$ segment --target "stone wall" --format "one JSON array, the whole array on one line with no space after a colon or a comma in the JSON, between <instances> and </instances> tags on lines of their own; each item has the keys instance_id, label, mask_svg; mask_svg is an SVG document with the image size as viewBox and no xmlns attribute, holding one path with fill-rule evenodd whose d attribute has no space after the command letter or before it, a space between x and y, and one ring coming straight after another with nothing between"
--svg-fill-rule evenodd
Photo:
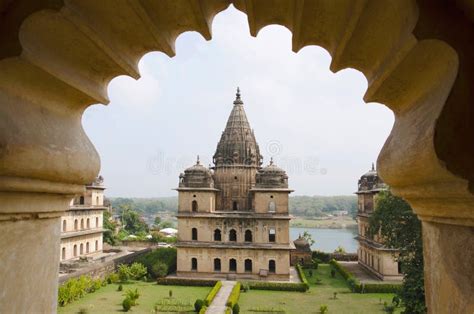
<instances>
[{"instance_id":1,"label":"stone wall","mask_svg":"<svg viewBox=\"0 0 474 314\"><path fill-rule=\"evenodd\" d=\"M91 276L93 278L104 278L115 271L119 264L129 264L134 262L138 257L151 251L150 247L145 249L131 253L132 254L122 255L115 258L112 257L109 261L105 258L103 262L95 264L66 275L59 277L59 284L63 284L67 280L85 275Z\"/></svg>"}]
</instances>

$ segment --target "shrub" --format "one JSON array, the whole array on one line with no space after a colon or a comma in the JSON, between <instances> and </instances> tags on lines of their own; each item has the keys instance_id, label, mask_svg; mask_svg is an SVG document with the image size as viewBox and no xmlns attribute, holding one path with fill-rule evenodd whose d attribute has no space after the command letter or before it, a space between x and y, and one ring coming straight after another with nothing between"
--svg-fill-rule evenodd
<instances>
[{"instance_id":1,"label":"shrub","mask_svg":"<svg viewBox=\"0 0 474 314\"><path fill-rule=\"evenodd\" d=\"M232 314L239 314L240 310L240 307L238 303L236 303L232 308Z\"/></svg>"},{"instance_id":2,"label":"shrub","mask_svg":"<svg viewBox=\"0 0 474 314\"><path fill-rule=\"evenodd\" d=\"M256 282L250 282L246 283L249 287L249 289L260 290L284 291L294 291L303 292L307 291L307 286L303 283L298 283L270 282L258 282L254 281Z\"/></svg>"},{"instance_id":3,"label":"shrub","mask_svg":"<svg viewBox=\"0 0 474 314\"><path fill-rule=\"evenodd\" d=\"M159 261L167 266L166 273L164 276L175 271L176 270L177 256L177 252L176 248L158 248L137 258L136 262L143 264L147 269L149 274L154 278L159 277L153 271L153 266Z\"/></svg>"},{"instance_id":4,"label":"shrub","mask_svg":"<svg viewBox=\"0 0 474 314\"><path fill-rule=\"evenodd\" d=\"M305 291L307 291L309 288L309 284L304 272L304 271L301 265L297 264L296 267L298 274L301 280L305 287Z\"/></svg>"},{"instance_id":5,"label":"shrub","mask_svg":"<svg viewBox=\"0 0 474 314\"><path fill-rule=\"evenodd\" d=\"M160 261L157 261L156 263L152 265L151 271L151 275L155 277L156 278L160 278L165 277L168 273L168 266L164 263Z\"/></svg>"},{"instance_id":6,"label":"shrub","mask_svg":"<svg viewBox=\"0 0 474 314\"><path fill-rule=\"evenodd\" d=\"M243 283L241 286L242 290L245 292L249 291L250 289L250 287L248 283Z\"/></svg>"},{"instance_id":7,"label":"shrub","mask_svg":"<svg viewBox=\"0 0 474 314\"><path fill-rule=\"evenodd\" d=\"M201 299L197 299L194 304L194 307L195 311L199 313L202 308L204 305L205 304L203 300Z\"/></svg>"},{"instance_id":8,"label":"shrub","mask_svg":"<svg viewBox=\"0 0 474 314\"><path fill-rule=\"evenodd\" d=\"M118 282L119 280L120 279L118 274L117 273L113 273L107 276L107 283L109 283L109 284Z\"/></svg>"},{"instance_id":9,"label":"shrub","mask_svg":"<svg viewBox=\"0 0 474 314\"><path fill-rule=\"evenodd\" d=\"M371 284L361 283L349 272L336 261L334 259L329 262L333 268L331 271L331 274L337 270L340 274L345 280L352 292L363 293L397 293L401 288L401 284Z\"/></svg>"},{"instance_id":10,"label":"shrub","mask_svg":"<svg viewBox=\"0 0 474 314\"><path fill-rule=\"evenodd\" d=\"M123 288L122 284L118 284L120 285L118 286L117 291L122 291L123 289Z\"/></svg>"},{"instance_id":11,"label":"shrub","mask_svg":"<svg viewBox=\"0 0 474 314\"><path fill-rule=\"evenodd\" d=\"M333 269L332 268L330 273L332 278L335 278L336 274L336 271Z\"/></svg>"},{"instance_id":12,"label":"shrub","mask_svg":"<svg viewBox=\"0 0 474 314\"><path fill-rule=\"evenodd\" d=\"M227 301L226 306L228 306L231 308L233 308L235 304L237 304L238 301L240 296L241 284L240 282L237 282L233 288L231 292Z\"/></svg>"},{"instance_id":13,"label":"shrub","mask_svg":"<svg viewBox=\"0 0 474 314\"><path fill-rule=\"evenodd\" d=\"M147 269L144 265L140 263L134 262L129 268L129 272L132 279L139 280L141 279L147 275Z\"/></svg>"},{"instance_id":14,"label":"shrub","mask_svg":"<svg viewBox=\"0 0 474 314\"><path fill-rule=\"evenodd\" d=\"M189 286L214 286L217 282L217 280L195 279L173 278L157 278L157 283L161 285L168 285Z\"/></svg>"},{"instance_id":15,"label":"shrub","mask_svg":"<svg viewBox=\"0 0 474 314\"><path fill-rule=\"evenodd\" d=\"M205 314L207 310L207 307L204 305L199 312L199 314Z\"/></svg>"},{"instance_id":16,"label":"shrub","mask_svg":"<svg viewBox=\"0 0 474 314\"><path fill-rule=\"evenodd\" d=\"M392 300L392 304L396 307L398 307L400 304L401 300L399 296L397 295L395 295Z\"/></svg>"},{"instance_id":17,"label":"shrub","mask_svg":"<svg viewBox=\"0 0 474 314\"><path fill-rule=\"evenodd\" d=\"M312 257L313 259L317 259L319 260L318 263L328 263L330 260L330 254L324 252L318 251L313 251L312 253Z\"/></svg>"},{"instance_id":18,"label":"shrub","mask_svg":"<svg viewBox=\"0 0 474 314\"><path fill-rule=\"evenodd\" d=\"M103 281L100 279L93 280L90 276L83 276L71 279L67 281L60 286L58 290L58 303L60 306L64 306L82 297L88 293L94 292L102 287Z\"/></svg>"},{"instance_id":19,"label":"shrub","mask_svg":"<svg viewBox=\"0 0 474 314\"><path fill-rule=\"evenodd\" d=\"M130 270L129 266L124 264L120 264L118 267L118 275L121 282L126 282L130 279L131 273L130 275Z\"/></svg>"},{"instance_id":20,"label":"shrub","mask_svg":"<svg viewBox=\"0 0 474 314\"><path fill-rule=\"evenodd\" d=\"M134 306L136 305L136 301L137 301L140 295L138 291L138 289L133 290L129 289L126 293L125 296L131 301L131 305Z\"/></svg>"},{"instance_id":21,"label":"shrub","mask_svg":"<svg viewBox=\"0 0 474 314\"><path fill-rule=\"evenodd\" d=\"M215 297L219 291L222 285L222 282L220 281L218 281L211 290L208 294L205 300L206 307L207 306L209 306L212 302Z\"/></svg>"},{"instance_id":22,"label":"shrub","mask_svg":"<svg viewBox=\"0 0 474 314\"><path fill-rule=\"evenodd\" d=\"M128 298L127 297L123 300L122 305L123 309L126 313L127 312L131 309L132 305L132 301Z\"/></svg>"},{"instance_id":23,"label":"shrub","mask_svg":"<svg viewBox=\"0 0 474 314\"><path fill-rule=\"evenodd\" d=\"M321 305L320 308L320 312L321 314L325 314L328 313L328 306L326 305Z\"/></svg>"},{"instance_id":24,"label":"shrub","mask_svg":"<svg viewBox=\"0 0 474 314\"><path fill-rule=\"evenodd\" d=\"M388 305L387 302L384 302L384 312L391 314L394 313L395 309L395 306L393 305Z\"/></svg>"}]
</instances>

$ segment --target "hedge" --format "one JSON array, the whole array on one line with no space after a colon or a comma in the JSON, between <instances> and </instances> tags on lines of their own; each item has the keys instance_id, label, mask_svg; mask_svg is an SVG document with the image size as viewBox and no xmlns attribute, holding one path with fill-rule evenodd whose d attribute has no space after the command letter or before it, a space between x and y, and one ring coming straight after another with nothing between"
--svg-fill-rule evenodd
<instances>
[{"instance_id":1,"label":"hedge","mask_svg":"<svg viewBox=\"0 0 474 314\"><path fill-rule=\"evenodd\" d=\"M205 314L207 310L207 306L203 306L199 312L199 314Z\"/></svg>"},{"instance_id":2,"label":"hedge","mask_svg":"<svg viewBox=\"0 0 474 314\"><path fill-rule=\"evenodd\" d=\"M241 284L240 282L237 282L233 288L226 303L226 306L230 307L232 309L234 306L238 301L240 296Z\"/></svg>"},{"instance_id":3,"label":"hedge","mask_svg":"<svg viewBox=\"0 0 474 314\"><path fill-rule=\"evenodd\" d=\"M291 291L306 292L307 290L307 286L303 283L293 283L287 282L289 283L279 282L259 282L254 281L250 282L245 282L245 284L247 284L250 289L258 290L262 290L285 291Z\"/></svg>"},{"instance_id":4,"label":"hedge","mask_svg":"<svg viewBox=\"0 0 474 314\"><path fill-rule=\"evenodd\" d=\"M174 278L158 278L157 280L157 284L162 285L167 285L188 286L209 286L211 287L215 285L219 281L215 280L196 279Z\"/></svg>"},{"instance_id":5,"label":"hedge","mask_svg":"<svg viewBox=\"0 0 474 314\"><path fill-rule=\"evenodd\" d=\"M208 294L205 300L205 304L208 306L210 305L215 297L219 291L222 285L222 282L220 281L218 281L211 290Z\"/></svg>"},{"instance_id":6,"label":"hedge","mask_svg":"<svg viewBox=\"0 0 474 314\"><path fill-rule=\"evenodd\" d=\"M327 253L320 251L313 251L312 253L312 257L313 259L317 259L321 261L323 263L329 263L331 259L329 253Z\"/></svg>"},{"instance_id":7,"label":"hedge","mask_svg":"<svg viewBox=\"0 0 474 314\"><path fill-rule=\"evenodd\" d=\"M299 277L305 287L305 291L307 291L309 288L309 284L304 272L303 267L301 265L297 264L296 267Z\"/></svg>"},{"instance_id":8,"label":"hedge","mask_svg":"<svg viewBox=\"0 0 474 314\"><path fill-rule=\"evenodd\" d=\"M84 276L80 276L79 278L73 278L68 280L58 287L58 303L60 306L64 306L84 296L89 293L92 293L99 289L103 286L107 285L107 280L99 279L93 279L88 275Z\"/></svg>"},{"instance_id":9,"label":"hedge","mask_svg":"<svg viewBox=\"0 0 474 314\"><path fill-rule=\"evenodd\" d=\"M401 288L401 284L388 284L362 283L351 273L339 264L336 260L332 259L329 264L343 277L349 286L352 292L361 293L395 293L399 292Z\"/></svg>"}]
</instances>

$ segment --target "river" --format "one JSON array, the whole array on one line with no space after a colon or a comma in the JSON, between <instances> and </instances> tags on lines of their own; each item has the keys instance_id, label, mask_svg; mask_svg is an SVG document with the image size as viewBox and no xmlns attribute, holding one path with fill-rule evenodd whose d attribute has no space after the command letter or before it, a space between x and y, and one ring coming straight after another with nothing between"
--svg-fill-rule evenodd
<instances>
[{"instance_id":1,"label":"river","mask_svg":"<svg viewBox=\"0 0 474 314\"><path fill-rule=\"evenodd\" d=\"M349 229L327 229L313 228L291 227L290 230L290 239L293 240L297 239L300 234L303 234L304 231L308 231L311 235L315 243L311 246L312 250L317 250L327 252L333 252L338 246L342 246L348 253L357 253L358 242L354 238L357 234L357 229L353 228Z\"/></svg>"}]
</instances>

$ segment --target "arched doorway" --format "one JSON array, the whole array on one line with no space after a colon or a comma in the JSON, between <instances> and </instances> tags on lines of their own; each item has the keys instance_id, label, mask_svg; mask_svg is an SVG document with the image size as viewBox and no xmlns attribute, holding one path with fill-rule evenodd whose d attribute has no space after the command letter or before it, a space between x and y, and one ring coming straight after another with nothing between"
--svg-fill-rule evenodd
<instances>
[{"instance_id":1,"label":"arched doorway","mask_svg":"<svg viewBox=\"0 0 474 314\"><path fill-rule=\"evenodd\" d=\"M197 228L192 228L192 239L193 241L197 241L198 239L198 232Z\"/></svg>"},{"instance_id":2,"label":"arched doorway","mask_svg":"<svg viewBox=\"0 0 474 314\"><path fill-rule=\"evenodd\" d=\"M193 200L192 203L192 212L197 212L198 210L198 202L195 200Z\"/></svg>"},{"instance_id":3,"label":"arched doorway","mask_svg":"<svg viewBox=\"0 0 474 314\"><path fill-rule=\"evenodd\" d=\"M466 59L473 55L469 39L472 33L472 19L466 0L449 3L430 3L426 1L390 1L392 11L375 1L366 3L350 2L346 5L336 5L332 2L278 3L273 7L257 1L236 1L235 6L249 15L250 33L255 36L262 27L272 23L282 24L293 32L293 47L295 51L308 44L317 44L325 47L334 58L331 68L335 70L351 66L364 72L368 80L367 101L382 101L397 112L397 122L380 160L386 182L397 187L393 190L407 198L424 221L425 242L432 250L424 255L428 268L427 288L433 296L447 282L456 282L455 275L448 273L436 273L441 268L459 268L469 282L473 281L460 260L453 266L447 261L438 261L437 256L460 253L467 243L472 245L472 194L468 187L472 181L472 157L472 130L468 122L472 117L470 93L464 92L462 86L471 86L472 66ZM131 31L142 36L112 36L121 32L100 32L104 29L120 29L119 22L109 24L89 23L79 18L80 24L98 31L91 32L105 45L80 45L87 53L69 54L68 45L79 40L89 43L95 41L86 35L78 36L76 27L64 28L70 22L56 6L53 11L46 1L34 9L26 8L24 14L13 14L7 11L6 16L16 15L17 21L6 26L6 44L0 48L12 81L4 81L4 85L9 86L21 77L18 73L35 74L40 79L34 80L45 84L41 90L44 95L54 96L59 89L65 100L56 103L68 104L68 108L82 108L94 102L107 102L105 91L108 80L120 74L138 75L133 64L148 50L161 50L173 56L175 36L187 30L196 30L210 40L210 22L215 15L228 6L229 2L211 2L204 8L199 4L198 16L183 3L170 12L158 0ZM26 161L36 155L39 161L44 147L57 147L52 161L45 165L47 171L30 167L15 167L23 164L23 160L6 156L5 170L22 169L19 178L45 179L59 184L49 189L51 194L72 195L73 184L84 185L98 167L98 159L80 128L80 114L72 111L59 117L52 110L41 115L51 117L50 130L25 136L21 141L32 148L23 154ZM12 126L3 135L13 145L18 125L36 125L32 122L44 106L40 101L49 102L52 97L43 97L31 86L17 83L31 96L32 115L11 115ZM113 21L113 18L99 19L108 12L84 5L77 8L89 16L88 12L101 12L95 20ZM453 285L459 299L469 299L472 293ZM55 137L54 128L66 124L71 130ZM56 143L68 142L74 154L64 153ZM17 97L6 97L5 108L17 106ZM432 311L441 312L440 307L449 301L441 300L432 304ZM459 63L455 51L439 40L445 40L459 51ZM47 20L59 22L59 27L46 27ZM129 7L124 5L125 14L136 20ZM51 30L64 30L64 36L55 36ZM24 52L31 54L22 56L23 64L15 57ZM9 96L17 91L9 88L4 91ZM163 21L162 27L154 27L156 21ZM90 71L94 65L101 65L98 71ZM449 241L453 233L457 235L457 241ZM52 232L43 227L42 233L48 235ZM32 260L25 251L23 260ZM70 166L62 168L65 159ZM19 150L9 150L8 154L14 154ZM446 193L446 186L450 187L451 193ZM102 50L110 46L119 48ZM78 162L82 159L90 162Z\"/></svg>"},{"instance_id":4,"label":"arched doorway","mask_svg":"<svg viewBox=\"0 0 474 314\"><path fill-rule=\"evenodd\" d=\"M276 265L275 260L269 260L269 262L268 269L269 273L275 273L276 269Z\"/></svg>"},{"instance_id":5,"label":"arched doorway","mask_svg":"<svg viewBox=\"0 0 474 314\"><path fill-rule=\"evenodd\" d=\"M236 259L232 258L229 261L229 272L236 272L237 270L237 263Z\"/></svg>"},{"instance_id":6,"label":"arched doorway","mask_svg":"<svg viewBox=\"0 0 474 314\"><path fill-rule=\"evenodd\" d=\"M191 261L191 271L197 271L198 267L198 265L197 258L192 258Z\"/></svg>"},{"instance_id":7,"label":"arched doorway","mask_svg":"<svg viewBox=\"0 0 474 314\"><path fill-rule=\"evenodd\" d=\"M64 260L66 259L66 249L64 246L62 249L61 259Z\"/></svg>"},{"instance_id":8,"label":"arched doorway","mask_svg":"<svg viewBox=\"0 0 474 314\"><path fill-rule=\"evenodd\" d=\"M215 258L214 261L214 271L216 272L220 272L221 270L221 259L219 258Z\"/></svg>"},{"instance_id":9,"label":"arched doorway","mask_svg":"<svg viewBox=\"0 0 474 314\"><path fill-rule=\"evenodd\" d=\"M245 259L244 264L244 268L245 272L252 272L252 260L250 259Z\"/></svg>"}]
</instances>

